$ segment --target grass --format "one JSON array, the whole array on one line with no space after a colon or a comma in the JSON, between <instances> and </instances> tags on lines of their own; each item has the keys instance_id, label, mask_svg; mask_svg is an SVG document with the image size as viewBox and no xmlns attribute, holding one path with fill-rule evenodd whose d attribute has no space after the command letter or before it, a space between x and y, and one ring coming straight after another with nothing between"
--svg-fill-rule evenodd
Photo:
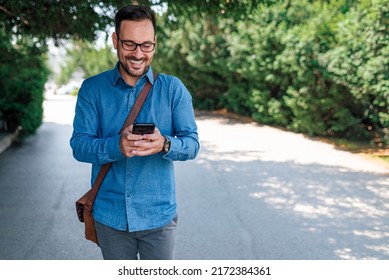
<instances>
[{"instance_id":1,"label":"grass","mask_svg":"<svg viewBox=\"0 0 389 280\"><path fill-rule=\"evenodd\" d=\"M389 155L382 155L377 157L379 158L379 159L384 161L385 162L389 163Z\"/></svg>"},{"instance_id":2,"label":"grass","mask_svg":"<svg viewBox=\"0 0 389 280\"><path fill-rule=\"evenodd\" d=\"M333 144L336 148L354 153L361 154L370 158L376 160L385 165L389 166L389 147L385 146L378 146L369 142L360 142L344 139L324 138L320 138L320 140L329 143Z\"/></svg>"}]
</instances>

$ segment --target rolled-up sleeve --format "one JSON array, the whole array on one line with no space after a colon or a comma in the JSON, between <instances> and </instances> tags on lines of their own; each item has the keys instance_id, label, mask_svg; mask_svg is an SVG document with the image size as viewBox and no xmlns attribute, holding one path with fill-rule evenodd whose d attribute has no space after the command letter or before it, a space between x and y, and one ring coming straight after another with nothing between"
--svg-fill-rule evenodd
<instances>
[{"instance_id":1,"label":"rolled-up sleeve","mask_svg":"<svg viewBox=\"0 0 389 280\"><path fill-rule=\"evenodd\" d=\"M164 155L164 159L183 161L193 159L196 157L199 151L200 147L192 100L192 98L188 90L178 78L174 78L174 83L172 83L170 91L175 93L173 102L172 103L172 123L173 135L168 138L171 140L171 146L169 152Z\"/></svg>"}]
</instances>

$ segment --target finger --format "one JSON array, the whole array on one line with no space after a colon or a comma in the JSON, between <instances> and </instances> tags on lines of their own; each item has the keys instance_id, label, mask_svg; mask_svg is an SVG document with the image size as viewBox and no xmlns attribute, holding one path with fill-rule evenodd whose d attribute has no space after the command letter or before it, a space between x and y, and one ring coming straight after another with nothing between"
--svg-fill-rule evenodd
<instances>
[{"instance_id":1,"label":"finger","mask_svg":"<svg viewBox=\"0 0 389 280\"><path fill-rule=\"evenodd\" d=\"M149 140L143 140L143 139L139 141L134 141L133 144L133 146L138 148L145 149L149 149L154 147L153 142Z\"/></svg>"},{"instance_id":2,"label":"finger","mask_svg":"<svg viewBox=\"0 0 389 280\"><path fill-rule=\"evenodd\" d=\"M154 149L141 149L143 150L137 149L133 149L135 150L132 150L131 154L135 156L146 156L151 155L155 153Z\"/></svg>"},{"instance_id":3,"label":"finger","mask_svg":"<svg viewBox=\"0 0 389 280\"><path fill-rule=\"evenodd\" d=\"M154 141L159 139L161 135L161 134L158 128L155 128L154 133L152 134L146 134L144 135L144 139Z\"/></svg>"},{"instance_id":4,"label":"finger","mask_svg":"<svg viewBox=\"0 0 389 280\"><path fill-rule=\"evenodd\" d=\"M128 134L126 131L126 139L129 141L135 141L142 140L145 138L141 135L135 134L132 134L130 131Z\"/></svg>"},{"instance_id":5,"label":"finger","mask_svg":"<svg viewBox=\"0 0 389 280\"><path fill-rule=\"evenodd\" d=\"M146 151L147 149L140 148L128 147L125 151L124 155L127 157L132 157L136 155L140 152Z\"/></svg>"}]
</instances>

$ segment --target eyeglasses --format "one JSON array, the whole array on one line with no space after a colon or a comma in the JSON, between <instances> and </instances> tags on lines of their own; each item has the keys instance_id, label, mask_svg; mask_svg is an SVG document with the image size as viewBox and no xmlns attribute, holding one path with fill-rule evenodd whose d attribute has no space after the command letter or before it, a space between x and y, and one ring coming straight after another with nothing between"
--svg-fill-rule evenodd
<instances>
[{"instance_id":1,"label":"eyeglasses","mask_svg":"<svg viewBox=\"0 0 389 280\"><path fill-rule=\"evenodd\" d=\"M141 51L148 53L148 52L152 52L155 48L156 43L149 42L145 42L140 44L135 43L134 41L128 40L124 40L124 41L119 38L119 36L117 36L118 40L121 41L122 47L124 50L129 51L135 51L138 46L140 47Z\"/></svg>"}]
</instances>

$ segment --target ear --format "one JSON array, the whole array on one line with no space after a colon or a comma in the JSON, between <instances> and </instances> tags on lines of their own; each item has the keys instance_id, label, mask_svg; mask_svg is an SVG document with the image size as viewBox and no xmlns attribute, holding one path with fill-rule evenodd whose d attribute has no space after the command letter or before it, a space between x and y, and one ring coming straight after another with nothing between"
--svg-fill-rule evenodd
<instances>
[{"instance_id":1,"label":"ear","mask_svg":"<svg viewBox=\"0 0 389 280\"><path fill-rule=\"evenodd\" d=\"M115 51L116 50L118 49L118 40L117 35L114 31L112 34L112 40Z\"/></svg>"}]
</instances>

